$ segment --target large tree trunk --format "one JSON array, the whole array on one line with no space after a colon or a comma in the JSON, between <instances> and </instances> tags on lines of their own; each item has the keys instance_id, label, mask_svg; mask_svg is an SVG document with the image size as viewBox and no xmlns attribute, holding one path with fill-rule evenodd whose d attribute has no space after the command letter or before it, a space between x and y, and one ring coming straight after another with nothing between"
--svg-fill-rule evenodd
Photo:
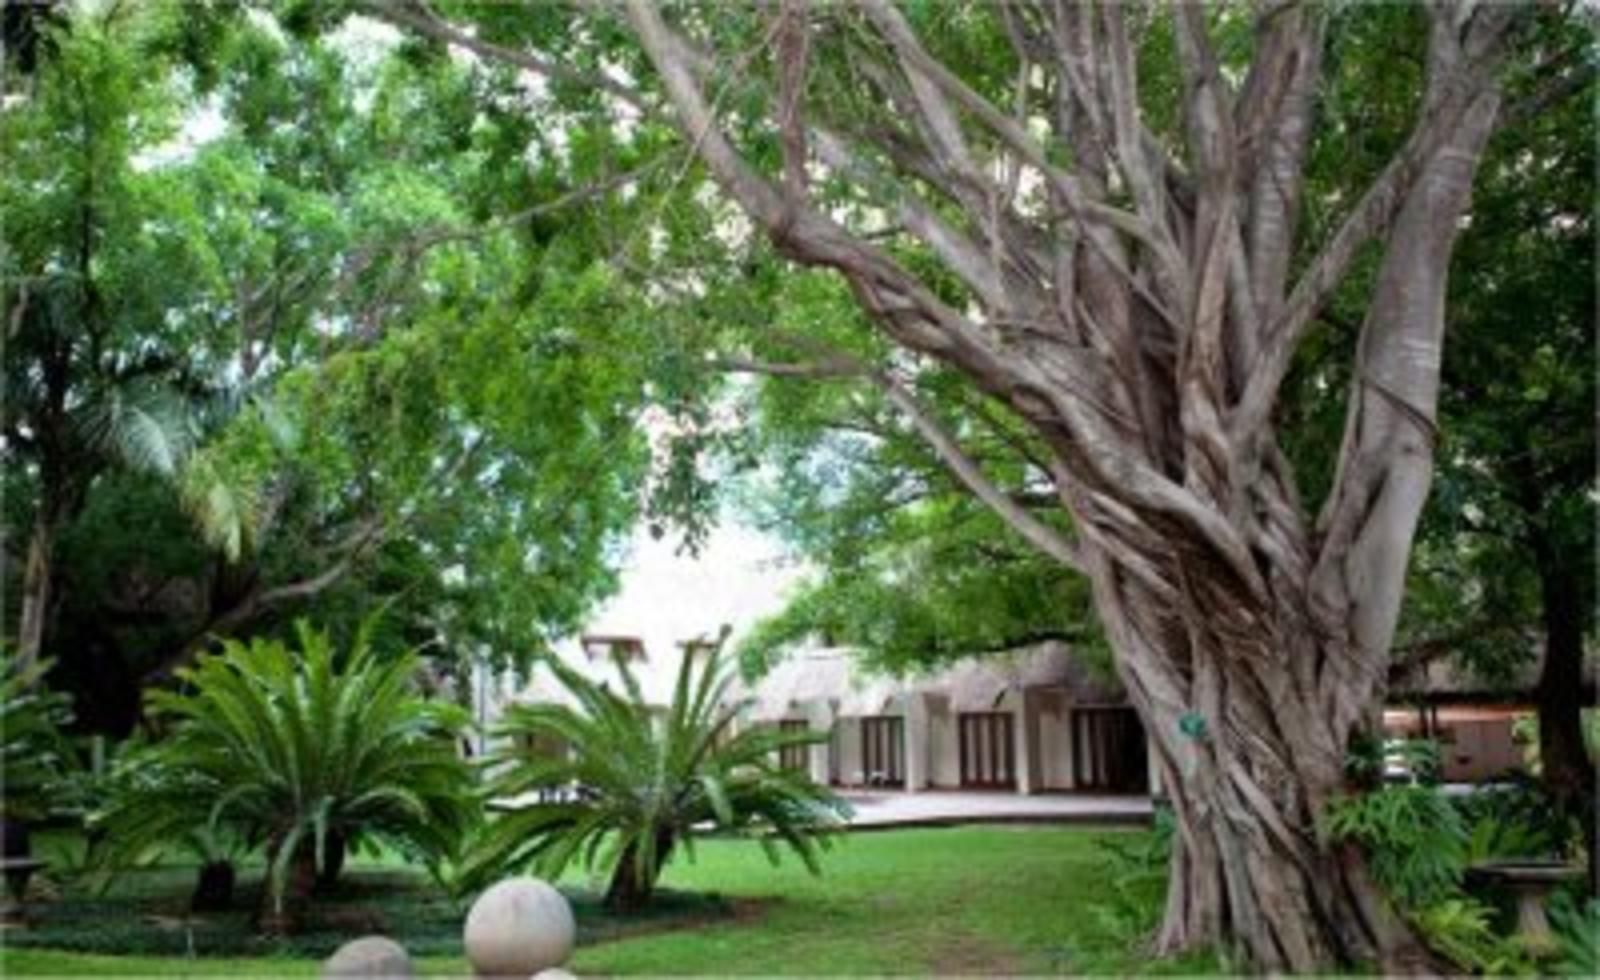
<instances>
[{"instance_id":1,"label":"large tree trunk","mask_svg":"<svg viewBox=\"0 0 1600 980\"><path fill-rule=\"evenodd\" d=\"M644 0L621 5L686 140L724 191L790 260L840 272L871 323L901 354L867 363L817 337L771 338L807 360L753 370L861 380L898 407L956 478L1040 551L1088 575L1121 673L1142 716L1180 825L1161 945L1170 950L1207 942L1243 950L1259 969L1307 971L1376 958L1395 971L1426 968L1417 942L1387 914L1358 857L1320 838L1316 819L1341 788L1348 740L1381 701L1415 524L1429 489L1449 256L1498 103L1498 68L1513 8L1455 0L1427 5L1426 88L1412 129L1388 165L1347 203L1332 231L1306 247L1296 229L1328 20L1323 6L1293 2L1259 6L1251 66L1242 82L1223 70L1204 5L1096 3L973 6L1009 43L1021 68L1002 102L986 81L965 77L972 56L941 62L937 34L887 0L821 7L794 0L774 4L768 77L742 81L754 56L704 17ZM1353 362L1346 423L1332 490L1313 522L1274 431L1280 393L1302 339L1362 255L1381 255ZM917 396L928 361L952 368L1029 427L1048 455L1036 478L1052 480L1072 530L1028 512ZM1183 130L1156 135L1141 101L1139 32L1153 17L1169 20ZM530 70L555 71L418 10L385 15L411 28ZM812 197L807 184L817 172L855 192L868 213ZM862 103L811 98L810 75L832 69L832 83L862 87ZM662 102L602 76L594 84L647 113ZM774 135L781 168L741 141L750 132ZM919 274L885 237L938 264L939 276Z\"/></svg>"},{"instance_id":2,"label":"large tree trunk","mask_svg":"<svg viewBox=\"0 0 1600 980\"><path fill-rule=\"evenodd\" d=\"M1582 592L1582 581L1543 539L1536 543L1545 635L1544 659L1536 691L1542 784L1558 812L1574 816L1579 822L1588 854L1591 894L1600 894L1600 848L1597 844L1596 769L1584 739L1581 712L1588 702L1586 680L1583 669L1583 633L1593 609Z\"/></svg>"},{"instance_id":3,"label":"large tree trunk","mask_svg":"<svg viewBox=\"0 0 1600 980\"><path fill-rule=\"evenodd\" d=\"M56 529L54 521L41 514L30 534L21 589L21 606L18 626L17 655L20 665L29 665L36 661L41 653L50 604L53 599L51 587Z\"/></svg>"},{"instance_id":4,"label":"large tree trunk","mask_svg":"<svg viewBox=\"0 0 1600 980\"><path fill-rule=\"evenodd\" d=\"M1256 67L1233 106L1197 6L1172 9L1186 93L1192 205L1167 198L1157 154L1138 131L1127 29L1120 4L1060 14L1057 56L1083 74L1061 83L1082 101L1061 107L1065 130L1101 133L1073 143L1079 170L1062 175L1024 129L929 56L904 15L876 0L863 6L905 78L904 107L925 125L927 149L919 174L951 172L950 199L968 206L962 183L984 180L956 121L967 112L1059 194L1065 235L1030 249L1027 228L1007 229L991 196L971 203L970 241L907 196L897 214L968 285L982 320L946 304L894 260L806 204L797 111L784 109L786 176L782 187L749 165L723 135L701 88L705 67L647 0L629 0L629 18L673 99L686 133L720 182L796 261L839 269L877 326L900 344L954 366L1028 422L1053 455L1051 472L1078 539L1069 543L1013 507L889 371L868 371L958 476L1027 539L1089 575L1119 670L1143 719L1179 822L1161 948L1216 945L1241 949L1259 969L1306 971L1376 959L1395 972L1427 969L1429 959L1407 928L1390 916L1357 856L1320 836L1317 817L1343 786L1348 740L1381 701L1414 529L1430 484L1448 261L1499 97L1484 68L1503 15L1444 5L1432 11L1428 88L1412 138L1289 292L1285 284L1322 28L1317 13L1299 6L1263 26ZM1363 245L1379 236L1383 248L1358 347L1334 486L1313 528L1273 431L1273 409L1298 338ZM1126 217L1085 218L1117 177L1132 200ZM839 136L817 135L818 156L842 174L857 164Z\"/></svg>"},{"instance_id":5,"label":"large tree trunk","mask_svg":"<svg viewBox=\"0 0 1600 980\"><path fill-rule=\"evenodd\" d=\"M1096 580L1102 614L1118 647L1122 676L1144 719L1160 781L1177 818L1167 900L1155 948L1164 954L1204 946L1235 947L1252 962L1265 968L1303 970L1330 963L1381 962L1388 973L1428 970L1433 958L1388 907L1355 849L1333 846L1317 832L1322 807L1347 788L1343 761L1350 731L1333 725L1308 665L1330 656L1307 640L1304 623L1291 620L1278 635L1251 641L1240 635L1207 634L1236 615L1224 606L1206 617L1168 617L1166 607L1129 597L1115 572ZM1153 629L1187 648L1189 680L1179 682L1167 667L1171 656L1159 650L1133 651Z\"/></svg>"}]
</instances>

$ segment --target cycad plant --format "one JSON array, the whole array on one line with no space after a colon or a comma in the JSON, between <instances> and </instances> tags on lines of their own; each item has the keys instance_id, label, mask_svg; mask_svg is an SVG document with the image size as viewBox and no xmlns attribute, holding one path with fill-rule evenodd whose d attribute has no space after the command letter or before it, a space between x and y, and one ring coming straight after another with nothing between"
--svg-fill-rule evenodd
<instances>
[{"instance_id":1,"label":"cycad plant","mask_svg":"<svg viewBox=\"0 0 1600 980\"><path fill-rule=\"evenodd\" d=\"M116 853L128 857L201 829L213 835L230 835L264 851L269 866L262 927L272 932L288 927L320 876L328 884L349 848L378 842L409 854L435 870L452 857L478 814L472 774L457 749L468 718L459 706L424 700L412 691L419 661L413 654L381 659L367 643L365 629L341 663L327 634L298 623L298 650L270 638L231 643L178 675L184 690L151 692L153 716L171 726L166 737L133 758L120 783L127 788L97 820L111 833Z\"/></svg>"},{"instance_id":2,"label":"cycad plant","mask_svg":"<svg viewBox=\"0 0 1600 980\"><path fill-rule=\"evenodd\" d=\"M49 668L50 661L22 662L7 653L0 663L0 786L0 812L6 857L24 857L29 853L28 824L47 817L63 800L63 790L70 785L69 774L75 767L70 747L61 730L72 718L65 696L46 687L42 678Z\"/></svg>"},{"instance_id":3,"label":"cycad plant","mask_svg":"<svg viewBox=\"0 0 1600 980\"><path fill-rule=\"evenodd\" d=\"M776 863L781 843L794 852L814 874L820 872L819 854L848 811L842 800L803 773L778 764L782 747L811 744L826 737L818 733L780 731L769 727L735 728L742 704L729 698L731 678L719 647L683 657L670 706L663 712L651 708L627 662L618 661L622 692L585 677L551 657L542 663L572 695L573 705L530 704L511 707L493 733L498 739L485 764L493 775L486 791L505 809L488 826L468 856L464 884L481 885L508 871L532 867L553 880L575 861L610 872L605 904L614 911L632 911L649 903L662 868L680 845L692 859L694 837L708 831L754 837ZM564 745L567 751L541 752L532 745Z\"/></svg>"}]
</instances>

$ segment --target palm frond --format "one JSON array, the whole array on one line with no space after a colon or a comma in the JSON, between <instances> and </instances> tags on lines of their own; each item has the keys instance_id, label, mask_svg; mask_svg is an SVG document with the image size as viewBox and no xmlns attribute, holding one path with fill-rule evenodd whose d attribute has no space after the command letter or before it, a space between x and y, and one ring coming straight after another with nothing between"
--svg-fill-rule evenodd
<instances>
[{"instance_id":1,"label":"palm frond","mask_svg":"<svg viewBox=\"0 0 1600 980\"><path fill-rule=\"evenodd\" d=\"M361 644L342 664L326 634L300 624L297 650L274 640L233 641L179 674L183 690L151 692L150 710L172 724L165 741L129 754L95 823L110 831L113 858L125 861L180 826L211 827L268 848L272 906L281 910L289 866L308 854L316 868L326 867L333 844L373 833L439 863L454 859L462 839L478 821L479 809L471 772L457 751L466 718L460 711L441 710L412 693L418 664L413 654L382 660Z\"/></svg>"},{"instance_id":2,"label":"palm frond","mask_svg":"<svg viewBox=\"0 0 1600 980\"><path fill-rule=\"evenodd\" d=\"M573 705L539 704L511 706L493 730L497 745L482 765L491 775L485 791L506 810L490 821L466 859L461 884L478 887L505 873L530 867L555 876L575 861L610 872L611 896L647 900L659 871L677 847L690 848L695 834L733 831L750 836L775 853L784 846L815 872L821 869L818 855L828 844L818 837L839 826L847 810L830 790L776 764L783 747L819 742L827 735L738 727L740 703L730 698L731 674L718 646L702 657L686 656L675 680L671 702L663 714L654 713L628 664L618 663L623 690L620 694L552 658L541 663L570 694ZM563 745L564 751L538 755L528 745Z\"/></svg>"}]
</instances>

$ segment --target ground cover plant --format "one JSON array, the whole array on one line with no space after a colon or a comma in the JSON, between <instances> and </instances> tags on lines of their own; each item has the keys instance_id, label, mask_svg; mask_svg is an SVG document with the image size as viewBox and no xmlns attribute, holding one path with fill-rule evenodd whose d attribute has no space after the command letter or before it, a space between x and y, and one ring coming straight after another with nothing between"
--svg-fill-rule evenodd
<instances>
[{"instance_id":1,"label":"ground cover plant","mask_svg":"<svg viewBox=\"0 0 1600 980\"><path fill-rule=\"evenodd\" d=\"M730 903L730 914L720 918L699 907L674 929L670 916L659 929L612 940L586 928L586 919L602 930L604 878L570 874L562 885L589 890L591 918L579 902L580 944L570 968L579 975L694 974L837 975L841 974L1162 973L1189 975L1218 971L1220 963L1205 956L1159 961L1148 958L1139 942L1108 931L1085 911L1101 899L1121 870L1103 842L1137 848L1149 835L1138 830L1050 827L967 827L850 834L830 854L822 876L813 876L796 861L772 867L760 850L743 842L711 839L697 845L693 862L682 852L664 870L658 902L666 910L680 895ZM112 957L11 944L2 963L7 975L69 974L122 975L316 975L318 962L290 947L270 947L247 958ZM454 947L428 923L442 920L445 896L414 871L412 900L403 888L370 893L364 881L396 883L394 866L380 867L363 860L353 863L342 905L386 913L409 945L415 933L423 972L461 975L467 968ZM185 876L169 873L167 901L181 904ZM74 918L78 933L88 938L112 912L103 908L103 920ZM140 907L123 905L116 918L138 918ZM312 933L278 942L322 942ZM85 938L77 948L104 950ZM240 887L252 888L253 870Z\"/></svg>"}]
</instances>

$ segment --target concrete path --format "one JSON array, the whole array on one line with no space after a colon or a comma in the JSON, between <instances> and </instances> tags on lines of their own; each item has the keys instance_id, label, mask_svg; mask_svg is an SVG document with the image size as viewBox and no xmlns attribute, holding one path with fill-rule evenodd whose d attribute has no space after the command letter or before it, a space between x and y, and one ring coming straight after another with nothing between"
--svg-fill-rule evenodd
<instances>
[{"instance_id":1,"label":"concrete path","mask_svg":"<svg viewBox=\"0 0 1600 980\"><path fill-rule=\"evenodd\" d=\"M1149 797L1131 795L1055 794L1024 796L1015 793L928 791L910 793L886 790L846 790L841 794L855 810L851 823L853 829L876 829L980 823L1035 823L1148 824L1153 811Z\"/></svg>"}]
</instances>

